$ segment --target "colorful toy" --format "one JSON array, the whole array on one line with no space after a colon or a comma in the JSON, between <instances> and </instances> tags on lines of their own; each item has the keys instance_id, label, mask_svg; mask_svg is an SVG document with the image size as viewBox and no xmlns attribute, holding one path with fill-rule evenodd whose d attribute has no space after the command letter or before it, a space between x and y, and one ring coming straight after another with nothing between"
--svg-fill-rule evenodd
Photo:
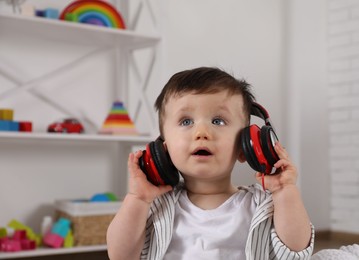
<instances>
[{"instance_id":1,"label":"colorful toy","mask_svg":"<svg viewBox=\"0 0 359 260\"><path fill-rule=\"evenodd\" d=\"M0 120L0 131L19 131L19 123L14 121L6 120Z\"/></svg>"},{"instance_id":2,"label":"colorful toy","mask_svg":"<svg viewBox=\"0 0 359 260\"><path fill-rule=\"evenodd\" d=\"M13 116L14 112L12 109L0 109L0 120L6 120L11 121L13 120Z\"/></svg>"},{"instance_id":3,"label":"colorful toy","mask_svg":"<svg viewBox=\"0 0 359 260\"><path fill-rule=\"evenodd\" d=\"M27 237L27 231L25 230L15 230L13 234L14 235L7 234L7 230L5 228L1 228L2 232L0 239L0 251L7 252L15 252L23 250L34 250L36 247L36 241L32 240Z\"/></svg>"},{"instance_id":4,"label":"colorful toy","mask_svg":"<svg viewBox=\"0 0 359 260\"><path fill-rule=\"evenodd\" d=\"M65 118L65 119L57 121L49 125L47 131L50 133L84 133L84 128L82 124L77 119L73 118Z\"/></svg>"},{"instance_id":5,"label":"colorful toy","mask_svg":"<svg viewBox=\"0 0 359 260\"><path fill-rule=\"evenodd\" d=\"M57 9L51 8L47 8L43 10L35 10L35 15L39 17L42 17L50 19L58 19L59 17L59 11Z\"/></svg>"},{"instance_id":6,"label":"colorful toy","mask_svg":"<svg viewBox=\"0 0 359 260\"><path fill-rule=\"evenodd\" d=\"M7 236L7 229L3 227L0 227L0 238L3 238Z\"/></svg>"},{"instance_id":7,"label":"colorful toy","mask_svg":"<svg viewBox=\"0 0 359 260\"><path fill-rule=\"evenodd\" d=\"M61 13L59 19L64 20L76 22L96 25L108 27L112 28L125 29L125 23L120 14L112 5L107 2L100 0L77 0L68 5Z\"/></svg>"},{"instance_id":8,"label":"colorful toy","mask_svg":"<svg viewBox=\"0 0 359 260\"><path fill-rule=\"evenodd\" d=\"M103 202L118 201L118 200L115 194L111 193L98 193L100 194L95 194L95 195L91 197L90 202Z\"/></svg>"},{"instance_id":9,"label":"colorful toy","mask_svg":"<svg viewBox=\"0 0 359 260\"><path fill-rule=\"evenodd\" d=\"M74 238L72 230L70 229L67 235L64 240L63 247L66 248L70 248L74 246Z\"/></svg>"},{"instance_id":10,"label":"colorful toy","mask_svg":"<svg viewBox=\"0 0 359 260\"><path fill-rule=\"evenodd\" d=\"M65 218L60 218L53 226L50 232L47 233L43 238L43 243L48 246L55 248L59 248L63 246L64 242L64 241L70 230L71 221Z\"/></svg>"},{"instance_id":11,"label":"colorful toy","mask_svg":"<svg viewBox=\"0 0 359 260\"><path fill-rule=\"evenodd\" d=\"M99 132L101 134L119 134L136 135L138 134L136 130L135 126L133 122L129 116L127 111L122 102L118 101L117 101L115 102L114 102L109 114L105 120L101 129Z\"/></svg>"},{"instance_id":12,"label":"colorful toy","mask_svg":"<svg viewBox=\"0 0 359 260\"><path fill-rule=\"evenodd\" d=\"M19 124L19 129L17 129L21 132L32 132L32 122L26 121L20 121Z\"/></svg>"},{"instance_id":13,"label":"colorful toy","mask_svg":"<svg viewBox=\"0 0 359 260\"><path fill-rule=\"evenodd\" d=\"M0 131L12 131L31 132L32 130L32 123L28 121L15 121L13 120L14 112L12 109L0 109Z\"/></svg>"},{"instance_id":14,"label":"colorful toy","mask_svg":"<svg viewBox=\"0 0 359 260\"><path fill-rule=\"evenodd\" d=\"M8 227L12 228L15 230L15 234L17 230L25 230L26 232L26 237L30 240L31 240L35 241L37 246L39 246L41 243L41 237L34 232L29 226L27 226L20 222L14 219L8 223Z\"/></svg>"}]
</instances>

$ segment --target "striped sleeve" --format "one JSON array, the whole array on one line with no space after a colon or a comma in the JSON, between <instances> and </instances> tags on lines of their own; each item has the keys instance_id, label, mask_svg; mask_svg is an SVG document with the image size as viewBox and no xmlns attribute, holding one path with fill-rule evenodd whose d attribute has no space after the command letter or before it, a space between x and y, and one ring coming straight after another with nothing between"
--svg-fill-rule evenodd
<instances>
[{"instance_id":1,"label":"striped sleeve","mask_svg":"<svg viewBox=\"0 0 359 260\"><path fill-rule=\"evenodd\" d=\"M272 227L271 232L271 241L269 247L270 247L269 254L269 259L274 260L280 259L281 260L300 260L298 259L303 260L310 259L313 252L314 244L314 238L315 234L313 225L311 225L311 240L308 247L303 250L298 252L296 251L292 251L281 241L276 232L274 228L275 227Z\"/></svg>"},{"instance_id":2,"label":"striped sleeve","mask_svg":"<svg viewBox=\"0 0 359 260\"><path fill-rule=\"evenodd\" d=\"M152 260L157 259L161 259L165 253L169 244L171 240L173 229L173 222L175 211L175 204L179 197L180 193L182 189L182 186L179 186L173 191L165 194L155 199L151 205L150 214L147 220L146 229L145 240L143 249L141 253L141 259L147 259Z\"/></svg>"},{"instance_id":3,"label":"striped sleeve","mask_svg":"<svg viewBox=\"0 0 359 260\"><path fill-rule=\"evenodd\" d=\"M291 260L301 260L310 259L314 246L314 227L311 226L312 232L310 244L307 248L299 252L292 251L281 241L276 232L273 225L273 217L274 211L273 202L271 194L262 190L260 186L254 185L247 188L253 194L253 198L257 204L257 208L252 219L249 236L247 241L246 250L246 258L255 260L259 259L268 260L286 259Z\"/></svg>"}]
</instances>

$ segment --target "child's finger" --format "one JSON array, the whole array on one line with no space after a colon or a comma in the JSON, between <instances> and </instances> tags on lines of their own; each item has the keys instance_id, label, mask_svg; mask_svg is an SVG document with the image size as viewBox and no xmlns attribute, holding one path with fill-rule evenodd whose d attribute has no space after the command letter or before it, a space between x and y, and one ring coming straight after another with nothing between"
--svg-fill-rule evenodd
<instances>
[{"instance_id":1,"label":"child's finger","mask_svg":"<svg viewBox=\"0 0 359 260\"><path fill-rule=\"evenodd\" d=\"M139 169L138 161L142 154L142 151L137 151L133 153L131 153L129 154L128 161L128 167L130 174L135 175L137 174L135 174L140 168Z\"/></svg>"},{"instance_id":2,"label":"child's finger","mask_svg":"<svg viewBox=\"0 0 359 260\"><path fill-rule=\"evenodd\" d=\"M282 146L280 142L278 142L274 145L276 146L274 147L276 152L281 160L283 158L289 159L289 156L287 152L283 146Z\"/></svg>"},{"instance_id":3,"label":"child's finger","mask_svg":"<svg viewBox=\"0 0 359 260\"><path fill-rule=\"evenodd\" d=\"M275 168L286 167L290 166L290 164L291 164L289 160L285 159L281 159L277 161L274 165Z\"/></svg>"}]
</instances>

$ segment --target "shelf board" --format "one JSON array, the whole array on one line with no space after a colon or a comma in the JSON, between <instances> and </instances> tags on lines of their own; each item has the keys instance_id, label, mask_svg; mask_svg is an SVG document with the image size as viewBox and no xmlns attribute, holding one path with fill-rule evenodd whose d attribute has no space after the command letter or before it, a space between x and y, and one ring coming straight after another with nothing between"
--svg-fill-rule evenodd
<instances>
[{"instance_id":1,"label":"shelf board","mask_svg":"<svg viewBox=\"0 0 359 260\"><path fill-rule=\"evenodd\" d=\"M26 36L30 35L47 39L58 41L89 45L110 46L116 44L122 47L126 46L130 49L138 49L152 46L156 43L160 41L161 37L159 35L139 33L134 31L97 26L60 20L49 19L37 17L30 17L18 15L4 14L0 14L0 36L2 29L12 33L15 32Z\"/></svg>"},{"instance_id":2,"label":"shelf board","mask_svg":"<svg viewBox=\"0 0 359 260\"><path fill-rule=\"evenodd\" d=\"M107 250L107 249L106 245L95 245L93 246L83 246L68 248L61 248L57 249L49 248L40 248L35 250L31 250L16 252L11 252L7 253L3 252L0 252L0 259L12 259L28 257L46 256L51 255L69 254L76 253L82 253L99 251L103 251Z\"/></svg>"},{"instance_id":3,"label":"shelf board","mask_svg":"<svg viewBox=\"0 0 359 260\"><path fill-rule=\"evenodd\" d=\"M126 143L130 145L140 145L148 143L154 140L152 136L144 136L116 135L94 134L73 134L51 133L45 133L23 132L7 132L3 131L5 132L0 132L0 141L4 141L8 140L12 141L16 140L20 141L23 140L57 140L61 141L62 140L67 141L71 140L72 141L85 141L90 142L94 141L107 142L117 142Z\"/></svg>"}]
</instances>

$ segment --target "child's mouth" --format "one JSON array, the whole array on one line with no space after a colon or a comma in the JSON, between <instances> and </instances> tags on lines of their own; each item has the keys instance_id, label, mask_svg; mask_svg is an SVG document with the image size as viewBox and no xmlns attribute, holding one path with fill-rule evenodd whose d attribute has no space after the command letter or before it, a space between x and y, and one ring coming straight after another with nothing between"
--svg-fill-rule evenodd
<instances>
[{"instance_id":1,"label":"child's mouth","mask_svg":"<svg viewBox=\"0 0 359 260\"><path fill-rule=\"evenodd\" d=\"M200 156L209 156L213 154L209 151L205 149L200 149L196 150L193 154L193 155Z\"/></svg>"}]
</instances>

